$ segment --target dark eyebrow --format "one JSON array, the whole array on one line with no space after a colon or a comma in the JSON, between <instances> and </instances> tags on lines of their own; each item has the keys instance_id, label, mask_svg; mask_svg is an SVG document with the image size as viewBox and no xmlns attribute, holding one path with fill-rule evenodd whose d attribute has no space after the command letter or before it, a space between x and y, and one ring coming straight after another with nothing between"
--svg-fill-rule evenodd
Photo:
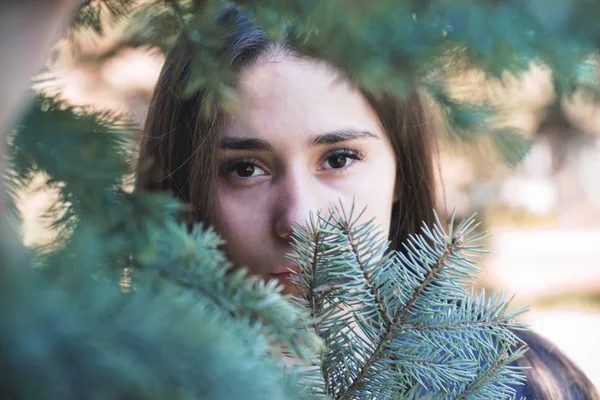
<instances>
[{"instance_id":1,"label":"dark eyebrow","mask_svg":"<svg viewBox=\"0 0 600 400\"><path fill-rule=\"evenodd\" d=\"M239 150L261 150L266 151L273 150L272 146L266 141L261 139L253 138L245 138L225 137L227 136L220 138L220 146L222 149Z\"/></svg>"},{"instance_id":2,"label":"dark eyebrow","mask_svg":"<svg viewBox=\"0 0 600 400\"><path fill-rule=\"evenodd\" d=\"M344 141L368 137L373 138L378 138L376 135L370 132L351 129L345 129L315 136L309 141L311 146L333 144ZM243 138L229 137L225 136L220 139L220 149L237 150L273 151L272 145L268 142L262 139L254 138Z\"/></svg>"},{"instance_id":3,"label":"dark eyebrow","mask_svg":"<svg viewBox=\"0 0 600 400\"><path fill-rule=\"evenodd\" d=\"M341 130L319 135L310 140L310 144L313 146L318 145L322 145L333 144L344 141L362 138L378 138L376 135L368 131L363 131L351 129L344 129L346 130Z\"/></svg>"}]
</instances>

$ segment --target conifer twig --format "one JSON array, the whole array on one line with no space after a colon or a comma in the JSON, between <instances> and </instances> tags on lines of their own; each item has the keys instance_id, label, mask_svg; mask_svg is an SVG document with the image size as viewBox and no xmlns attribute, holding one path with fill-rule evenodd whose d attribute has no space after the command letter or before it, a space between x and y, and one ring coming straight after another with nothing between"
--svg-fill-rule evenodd
<instances>
[{"instance_id":1,"label":"conifer twig","mask_svg":"<svg viewBox=\"0 0 600 400\"><path fill-rule=\"evenodd\" d=\"M442 268L448 262L448 257L456 247L457 242L453 240L445 250L442 255L430 270L420 286L414 290L412 295L405 305L395 317L391 324L387 327L385 335L380 339L376 349L372 352L370 357L364 362L363 366L349 387L335 399L342 400L351 399L354 392L365 384L365 379L370 369L377 360L384 348L393 338L397 328L405 322L407 318L407 313L420 297L423 292L433 281Z\"/></svg>"},{"instance_id":2,"label":"conifer twig","mask_svg":"<svg viewBox=\"0 0 600 400\"><path fill-rule=\"evenodd\" d=\"M393 324L393 319L389 311L382 300L379 292L373 283L369 272L366 267L365 263L361 256L356 243L354 240L348 225L345 220L339 225L342 232L346 235L353 254L367 284L371 293L385 320L385 325Z\"/></svg>"}]
</instances>

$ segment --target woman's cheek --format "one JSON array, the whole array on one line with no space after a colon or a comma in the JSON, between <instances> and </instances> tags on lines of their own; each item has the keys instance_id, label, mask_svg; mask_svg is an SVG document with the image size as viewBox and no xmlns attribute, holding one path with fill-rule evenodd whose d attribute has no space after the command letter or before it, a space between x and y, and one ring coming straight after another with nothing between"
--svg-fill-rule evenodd
<instances>
[{"instance_id":1,"label":"woman's cheek","mask_svg":"<svg viewBox=\"0 0 600 400\"><path fill-rule=\"evenodd\" d=\"M239 236L247 230L252 228L253 224L253 220L257 218L257 212L256 201L253 201L242 193L238 191L233 192L229 191L225 191L218 200L220 209L219 218L223 223L221 224L228 234L227 236Z\"/></svg>"},{"instance_id":2,"label":"woman's cheek","mask_svg":"<svg viewBox=\"0 0 600 400\"><path fill-rule=\"evenodd\" d=\"M264 250L262 247L264 233L261 232L262 225L256 219L256 214L241 202L236 199L229 199L222 202L220 217L217 229L225 241L224 249L228 257L233 263L237 267L243 266L249 268L250 272L254 274L262 274L260 267L262 264L257 259Z\"/></svg>"},{"instance_id":3,"label":"woman's cheek","mask_svg":"<svg viewBox=\"0 0 600 400\"><path fill-rule=\"evenodd\" d=\"M260 191L252 190L231 190L224 188L218 192L219 215L217 227L217 231L229 242L234 242L237 244L243 244L249 241L258 240L265 236L265 223L266 225L269 217L265 215L264 204L264 200L260 194Z\"/></svg>"},{"instance_id":4,"label":"woman's cheek","mask_svg":"<svg viewBox=\"0 0 600 400\"><path fill-rule=\"evenodd\" d=\"M356 192L355 209L357 213L365 209L365 212L362 218L365 221L375 218L375 223L381 226L387 234L389 230L391 216L391 212L394 198L396 179L395 163L382 157L378 163L373 163L370 168L366 168L360 179L356 183L359 188Z\"/></svg>"}]
</instances>

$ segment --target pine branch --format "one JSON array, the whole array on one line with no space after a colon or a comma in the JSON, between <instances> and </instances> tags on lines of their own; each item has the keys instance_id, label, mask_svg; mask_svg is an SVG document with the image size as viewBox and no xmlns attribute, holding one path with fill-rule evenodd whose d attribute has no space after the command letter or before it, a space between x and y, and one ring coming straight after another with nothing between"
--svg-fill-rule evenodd
<instances>
[{"instance_id":1,"label":"pine branch","mask_svg":"<svg viewBox=\"0 0 600 400\"><path fill-rule=\"evenodd\" d=\"M32 174L43 171L48 175L50 182L62 182L65 186L64 190L65 196L75 196L83 200L89 193L90 187L96 194L114 187L131 171L131 164L128 158L128 143L132 143L134 129L119 116L109 112L97 112L84 108L71 106L56 98L38 95L11 137L10 146L13 167L20 179L25 179ZM54 156L63 151L60 158Z\"/></svg>"},{"instance_id":2,"label":"pine branch","mask_svg":"<svg viewBox=\"0 0 600 400\"><path fill-rule=\"evenodd\" d=\"M190 234L186 225L169 224L164 231L159 233L160 237L153 240L153 255L148 250L140 252L138 268L158 271L163 279L171 280L182 286L198 292L210 300L221 311L241 320L247 320L250 326L260 326L272 343L285 343L293 356L305 360L309 359L319 347L320 343L312 333L306 331L305 327L310 323L309 317L290 303L288 298L277 294L281 288L276 289L276 280L266 283L247 275L245 270L232 271L233 267L218 248L223 242L213 230L204 230L201 225L194 227ZM183 245L173 246L174 237L180 237Z\"/></svg>"},{"instance_id":3,"label":"pine branch","mask_svg":"<svg viewBox=\"0 0 600 400\"><path fill-rule=\"evenodd\" d=\"M71 24L71 28L76 30L85 29L90 29L100 34L103 33L102 14L102 10L106 9L111 17L116 18L122 17L126 15L137 5L138 1L134 0L87 0L82 2Z\"/></svg>"},{"instance_id":4,"label":"pine branch","mask_svg":"<svg viewBox=\"0 0 600 400\"><path fill-rule=\"evenodd\" d=\"M269 344L258 330L251 330L232 319L218 317L201 301L187 297L171 285L164 286L158 292L143 284L127 295L87 278L78 280L77 290L63 291L45 281L39 272L23 265L4 265L7 279L0 282L0 342L4 350L0 356L0 365L3 372L0 381L4 394L12 398L76 399L94 395L109 399L137 398L156 399L174 396L181 398L201 397L210 399L239 398L252 399L315 398L303 395L303 389L294 385L297 381L285 383L281 370L268 355Z\"/></svg>"},{"instance_id":5,"label":"pine branch","mask_svg":"<svg viewBox=\"0 0 600 400\"><path fill-rule=\"evenodd\" d=\"M448 264L448 257L458 249L460 243L457 237L450 236L449 244L438 258L429 269L420 286L415 288L409 299L401 310L397 313L392 321L386 328L386 332L379 342L376 348L369 359L367 359L359 373L350 386L337 398L341 400L350 399L359 388L365 384L365 379L373 365L378 359L388 344L393 338L399 326L406 322L408 318L408 312L421 297L425 289L431 285L444 266Z\"/></svg>"},{"instance_id":6,"label":"pine branch","mask_svg":"<svg viewBox=\"0 0 600 400\"><path fill-rule=\"evenodd\" d=\"M500 357L497 361L493 363L491 367L487 370L472 383L466 390L459 394L456 398L458 400L467 398L471 393L474 390L481 386L485 380L491 376L495 372L499 369L502 364L506 361L507 357Z\"/></svg>"},{"instance_id":7,"label":"pine branch","mask_svg":"<svg viewBox=\"0 0 600 400\"><path fill-rule=\"evenodd\" d=\"M523 346L515 351L511 351L507 348L502 349L499 353L503 353L495 362L486 369L456 397L455 398L456 400L465 399L486 399L490 392L486 392L486 386L490 386L490 382L494 383L498 380L494 375L504 374L518 371L519 369L515 367L508 369L507 365L524 355L527 347ZM515 373L513 376L517 382L524 382L525 380L523 376ZM482 398L477 395L482 392L483 396Z\"/></svg>"},{"instance_id":8,"label":"pine branch","mask_svg":"<svg viewBox=\"0 0 600 400\"><path fill-rule=\"evenodd\" d=\"M292 255L289 259L293 262L304 262L311 266L311 275L302 275L293 278L293 283L298 290L311 306L307 307L310 311L312 320L312 326L315 332L319 332L319 322L316 317L322 309L323 303L320 297L321 291L323 284L319 283L317 275L318 267L322 253L325 236L317 227L311 214L307 225L299 228L295 226L293 228L293 235L306 243L314 244L311 252L309 256L301 261ZM310 276L311 281L305 281L306 276ZM291 245L294 250L298 250L294 244ZM309 288L316 288L311 290Z\"/></svg>"},{"instance_id":9,"label":"pine branch","mask_svg":"<svg viewBox=\"0 0 600 400\"><path fill-rule=\"evenodd\" d=\"M3 370L11 370L27 378L38 373L51 378L39 379L39 387L30 393L43 393L48 398L84 397L87 392L103 393L114 390L116 398L132 398L148 391L163 399L167 393L224 398L266 398L314 398L296 385L300 382L315 382L314 373L300 374L293 368L284 386L279 364L271 358L279 349L280 343L287 344L291 353L305 360L311 360L319 340L305 328L304 312L278 294L274 282L261 284L239 272L226 275L230 265L217 247L222 243L215 234L197 227L191 232L184 226L174 222L182 206L169 197L123 191L123 175L128 169L127 145L117 123L109 114L87 114L56 101L42 97L11 138L15 183L24 182L34 173L47 173L50 184L58 188L70 211L54 223L62 227L74 223L56 249L28 261L45 267L22 277L19 272L32 270L21 265L11 267L23 285L2 291L4 305L14 305L0 317L0 340L14 351L0 359ZM25 359L32 331L48 335L47 347L60 354L67 348L77 363L67 362L66 376L52 377L48 373L58 361L42 358L45 353L33 354L32 364L14 364ZM103 374L104 364L115 373L102 390L93 383L96 375ZM28 389L14 378L12 383L0 382L1 386L23 393ZM240 380L230 389L221 374L231 374ZM271 375L266 381L251 383L258 378L247 369ZM229 367L213 360L227 362L233 353L238 361ZM14 323L18 315L28 315L27 324ZM122 286L123 270L129 270L127 287ZM81 386L81 392L69 389L75 382ZM60 315L72 316L65 326ZM72 365L83 365L81 371L72 371ZM42 303L32 312L32 301ZM87 360L93 360L99 367L86 365ZM215 389L207 392L205 384ZM252 387L239 392L246 384ZM22 296L32 297L26 303Z\"/></svg>"},{"instance_id":10,"label":"pine branch","mask_svg":"<svg viewBox=\"0 0 600 400\"><path fill-rule=\"evenodd\" d=\"M175 13L174 9L163 0L154 0L135 7L129 14L118 26L120 31L116 36L114 43L102 54L102 58L106 59L115 55L122 50L129 48L138 48L157 49L160 53L165 54L171 49L177 37L185 25L185 22Z\"/></svg>"},{"instance_id":11,"label":"pine branch","mask_svg":"<svg viewBox=\"0 0 600 400\"><path fill-rule=\"evenodd\" d=\"M372 222L358 224L358 218L332 207L328 218L311 219L311 236L304 230L295 231L294 247L296 254L292 259L302 267L300 283L324 286L322 282L338 281L329 290L318 293L325 307L311 312L320 322L318 331L328 349L322 360L321 368L327 393L337 399L361 398L371 393L409 395L425 388L447 394L460 390L475 379L480 363L496 362L507 350L497 351L498 342L513 346L516 340L509 330L519 326L513 321L514 313L506 314L505 297L493 295L487 302L484 293L470 296L459 286L477 270L462 253L481 251L480 246L472 243L484 236L475 232L476 225L471 217L455 228L452 222L448 233L444 232L439 221L431 228L423 227L423 236L414 236L405 245L405 254L385 255L385 241L373 239L374 229ZM507 375L502 369L501 382L515 382L516 378ZM308 287L303 293L308 304L315 304L308 301L315 288ZM314 248L320 248L325 257L316 261ZM380 319L384 308L390 314L390 320ZM481 379L489 389L489 377L484 375ZM320 231L320 247L314 240ZM500 388L491 392L503 396Z\"/></svg>"},{"instance_id":12,"label":"pine branch","mask_svg":"<svg viewBox=\"0 0 600 400\"><path fill-rule=\"evenodd\" d=\"M436 260L428 271L420 286L414 289L412 294L404 306L396 316L392 324L396 326L405 322L409 319L408 312L421 297L426 288L428 288L433 283L437 276L442 270L442 268L448 264L450 255L458 249L458 241L453 236L448 245L443 251L440 257Z\"/></svg>"},{"instance_id":13,"label":"pine branch","mask_svg":"<svg viewBox=\"0 0 600 400\"><path fill-rule=\"evenodd\" d=\"M550 12L547 8L531 2L524 3L465 0L450 2L442 0L424 2L383 0L367 7L359 1L337 0L322 2L312 0L270 1L238 1L227 4L226 9L248 12L250 21L259 24L275 39L292 38L298 51L306 55L328 61L342 70L357 85L373 93L404 97L416 87L426 86L433 81L443 82L448 71L479 69L493 80L502 80L505 75L517 75L528 70L532 63L544 65L555 71L553 78L558 95L569 97L579 90L592 95L598 91L583 72L600 41L600 32L581 9L591 12L597 7L580 0L561 3L564 12ZM211 115L218 103L231 110L236 108L235 73L227 73L227 61L219 60L224 32L231 28L215 22L220 4L216 1L155 0L148 3L141 3L131 0L98 0L82 7L82 18L88 14L99 20L99 9L102 4L115 14L131 21L120 40L108 53L112 54L125 47L149 46L167 52L180 32L193 43L191 78L187 94L206 86L208 90L205 112ZM492 104L481 105L441 98L433 93L446 117L448 131L453 138L473 140L485 135L490 139L506 163L513 166L521 162L529 148L529 142L515 129L503 126L495 127L487 125ZM547 20L558 21L550 25Z\"/></svg>"},{"instance_id":14,"label":"pine branch","mask_svg":"<svg viewBox=\"0 0 600 400\"><path fill-rule=\"evenodd\" d=\"M358 245L355 241L355 233L351 230L351 226L346 222L352 220L352 209L349 217L345 216L340 216L340 222L338 223L338 227L346 236L356 262L362 271L363 277L368 286L369 290L379 309L379 311L384 318L383 323L387 325L389 324L393 324L393 320L391 315L383 301L382 297L371 278L370 273L367 269L366 263L362 258L363 254L359 250ZM360 213L355 219L360 219L361 215ZM375 223L372 220L366 225ZM361 231L360 227L357 231Z\"/></svg>"},{"instance_id":15,"label":"pine branch","mask_svg":"<svg viewBox=\"0 0 600 400\"><path fill-rule=\"evenodd\" d=\"M437 325L432 326L411 324L404 324L403 328L419 331L419 330L430 331L438 331L459 329L472 328L504 327L508 328L514 326L514 322L502 323L503 322L481 321L464 321L466 322Z\"/></svg>"},{"instance_id":16,"label":"pine branch","mask_svg":"<svg viewBox=\"0 0 600 400\"><path fill-rule=\"evenodd\" d=\"M286 343L294 355L304 359L310 358L318 344L314 336L305 331L304 315L276 292L274 283L263 285L241 273L226 274L232 267L217 247L222 243L213 231L204 232L198 226L189 234L187 227L172 222L182 210L182 206L167 197L128 193L122 190L123 177L130 167L127 151L128 143L120 130L126 126L109 114L98 113L86 114L55 99L40 96L30 115L12 137L11 145L15 176L23 182L33 174L43 172L49 176L49 184L60 189L63 205L58 208L64 213L55 219L53 226L61 231L59 238L39 261L48 267L53 266L62 269L61 260L67 259L80 262L87 267L87 271L111 280L120 280L119 272L124 264L133 269L139 266L158 271L163 276L198 291L221 309L240 319L247 319L249 326L262 326L263 331L275 343ZM76 275L64 282L64 271L57 270L52 273L66 286L79 279ZM59 148L67 153L61 158L53 157ZM205 265L200 272L197 265ZM173 245L177 237L179 244Z\"/></svg>"}]
</instances>

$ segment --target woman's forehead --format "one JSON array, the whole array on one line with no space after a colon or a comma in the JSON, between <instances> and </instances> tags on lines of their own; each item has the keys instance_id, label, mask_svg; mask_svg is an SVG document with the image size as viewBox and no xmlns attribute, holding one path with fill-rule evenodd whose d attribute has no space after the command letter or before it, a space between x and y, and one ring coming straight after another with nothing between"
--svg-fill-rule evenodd
<instances>
[{"instance_id":1,"label":"woman's forehead","mask_svg":"<svg viewBox=\"0 0 600 400\"><path fill-rule=\"evenodd\" d=\"M320 61L283 54L271 56L243 69L240 74L239 89L239 112L229 119L226 131L228 135L260 136L284 132L289 134L285 136L303 139L305 135L312 135L349 128L372 132L379 135L381 131L379 120L375 112L359 90L352 86L339 71Z\"/></svg>"},{"instance_id":2,"label":"woman's forehead","mask_svg":"<svg viewBox=\"0 0 600 400\"><path fill-rule=\"evenodd\" d=\"M271 94L280 93L299 88L317 93L323 93L347 90L352 90L348 81L339 71L322 61L280 52L260 58L254 63L242 69L240 75L240 91L242 95L251 97L255 100L264 98Z\"/></svg>"}]
</instances>

